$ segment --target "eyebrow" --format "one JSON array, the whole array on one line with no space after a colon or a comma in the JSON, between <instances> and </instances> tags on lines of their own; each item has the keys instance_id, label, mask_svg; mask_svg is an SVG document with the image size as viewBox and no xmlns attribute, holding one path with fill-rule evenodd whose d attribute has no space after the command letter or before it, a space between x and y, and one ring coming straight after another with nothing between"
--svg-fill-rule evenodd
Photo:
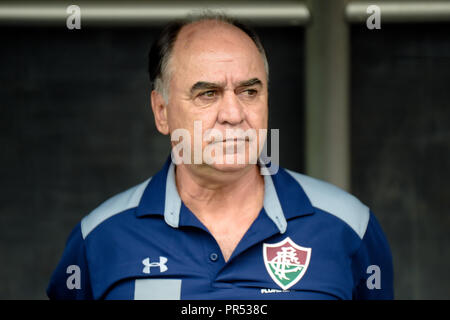
<instances>
[{"instance_id":1,"label":"eyebrow","mask_svg":"<svg viewBox=\"0 0 450 320\"><path fill-rule=\"evenodd\" d=\"M223 83L215 83L203 81L198 81L200 82L197 82L192 86L190 90L191 94L199 90L218 89L223 87ZM260 79L256 78L251 78L253 79L246 80L239 82L237 87L247 87L257 85L262 86L262 82Z\"/></svg>"},{"instance_id":2,"label":"eyebrow","mask_svg":"<svg viewBox=\"0 0 450 320\"><path fill-rule=\"evenodd\" d=\"M253 78L248 80L243 81L238 84L238 87L247 87L257 85L262 86L262 81L257 78Z\"/></svg>"},{"instance_id":3,"label":"eyebrow","mask_svg":"<svg viewBox=\"0 0 450 320\"><path fill-rule=\"evenodd\" d=\"M197 82L191 87L190 92L192 93L199 90L212 89L217 89L223 86L220 84L210 82L200 81L198 82Z\"/></svg>"}]
</instances>

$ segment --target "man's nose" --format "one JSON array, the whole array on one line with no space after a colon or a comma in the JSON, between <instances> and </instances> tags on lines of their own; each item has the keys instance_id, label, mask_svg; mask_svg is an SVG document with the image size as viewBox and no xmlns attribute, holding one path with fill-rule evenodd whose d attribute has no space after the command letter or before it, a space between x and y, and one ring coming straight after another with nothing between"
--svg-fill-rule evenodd
<instances>
[{"instance_id":1,"label":"man's nose","mask_svg":"<svg viewBox=\"0 0 450 320\"><path fill-rule=\"evenodd\" d=\"M245 115L242 103L238 98L234 91L226 91L223 96L222 100L219 107L218 118L218 122L222 124L226 124L227 123L231 125L235 125L239 124L244 121Z\"/></svg>"}]
</instances>

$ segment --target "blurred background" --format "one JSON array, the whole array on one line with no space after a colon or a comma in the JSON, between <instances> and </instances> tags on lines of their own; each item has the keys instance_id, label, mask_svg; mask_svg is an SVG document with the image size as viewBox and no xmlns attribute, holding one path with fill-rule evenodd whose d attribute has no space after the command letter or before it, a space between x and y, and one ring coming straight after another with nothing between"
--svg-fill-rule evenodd
<instances>
[{"instance_id":1,"label":"blurred background","mask_svg":"<svg viewBox=\"0 0 450 320\"><path fill-rule=\"evenodd\" d=\"M60 258L70 231L88 213L106 199L145 180L157 172L169 154L169 138L156 132L149 101L150 87L147 72L147 54L153 40L166 21L203 8L218 8L251 24L259 34L266 49L270 66L269 127L280 129L280 163L284 167L331 182L353 193L373 210L381 224L391 245L395 271L395 298L400 299L450 299L450 79L450 1L375 1L313 0L284 2L256 1L197 2L143 1L132 2L84 1L0 1L0 148L0 299L46 299L45 290L51 274ZM75 3L81 10L81 29L68 29L66 8ZM368 10L370 5L376 5L381 11Z\"/></svg>"}]
</instances>

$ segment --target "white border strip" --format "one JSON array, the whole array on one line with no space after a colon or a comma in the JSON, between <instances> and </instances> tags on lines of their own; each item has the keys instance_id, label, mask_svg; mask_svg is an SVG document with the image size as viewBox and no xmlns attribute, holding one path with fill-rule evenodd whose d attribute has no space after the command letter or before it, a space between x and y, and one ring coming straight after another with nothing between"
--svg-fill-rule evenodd
<instances>
[{"instance_id":1,"label":"white border strip","mask_svg":"<svg viewBox=\"0 0 450 320\"><path fill-rule=\"evenodd\" d=\"M188 13L199 12L204 9L219 10L238 19L248 20L258 25L302 25L307 23L311 17L306 4L295 2L261 3L241 2L232 4L228 3L213 2L208 4L194 2L190 3L145 3L107 4L95 1L85 2L72 1L81 8L82 24L121 25L125 24L134 25L156 25L163 24L170 20L185 17ZM57 24L65 22L68 16L66 12L68 3L40 2L29 3L17 1L13 2L0 2L0 23L10 23L17 24L30 23Z\"/></svg>"},{"instance_id":2,"label":"white border strip","mask_svg":"<svg viewBox=\"0 0 450 320\"><path fill-rule=\"evenodd\" d=\"M365 22L369 15L367 12L367 8L372 5L376 5L380 8L381 18L381 22L396 23L421 22L450 22L450 1L380 1L374 0L372 1L351 1L346 7L345 13L348 22Z\"/></svg>"}]
</instances>

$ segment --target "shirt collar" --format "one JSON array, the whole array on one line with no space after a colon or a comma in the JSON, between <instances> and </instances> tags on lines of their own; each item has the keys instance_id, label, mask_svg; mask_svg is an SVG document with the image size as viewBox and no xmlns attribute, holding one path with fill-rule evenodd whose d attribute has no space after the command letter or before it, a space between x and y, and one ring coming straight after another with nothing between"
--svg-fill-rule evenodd
<instances>
[{"instance_id":1,"label":"shirt collar","mask_svg":"<svg viewBox=\"0 0 450 320\"><path fill-rule=\"evenodd\" d=\"M283 169L279 168L278 172L272 175L264 175L264 208L267 215L279 229L280 233L284 233L287 228L287 221L292 218L315 213L310 201L301 187L293 177ZM139 217L150 215L159 215L163 216L166 223L176 229L179 225L182 202L176 187L175 174L175 165L172 163L170 155L163 167L150 181L144 192L137 209L136 214Z\"/></svg>"}]
</instances>

